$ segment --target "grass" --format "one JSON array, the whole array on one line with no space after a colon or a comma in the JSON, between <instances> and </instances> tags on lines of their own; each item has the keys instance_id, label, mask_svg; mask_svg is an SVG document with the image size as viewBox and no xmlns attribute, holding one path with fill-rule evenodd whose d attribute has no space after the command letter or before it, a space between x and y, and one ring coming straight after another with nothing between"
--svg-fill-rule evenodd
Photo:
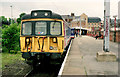
<instances>
[{"instance_id":1,"label":"grass","mask_svg":"<svg viewBox=\"0 0 120 77\"><path fill-rule=\"evenodd\" d=\"M4 69L6 65L13 64L17 61L15 60L22 60L21 53L20 52L16 54L5 53L0 53L1 54L2 54L2 69Z\"/></svg>"}]
</instances>

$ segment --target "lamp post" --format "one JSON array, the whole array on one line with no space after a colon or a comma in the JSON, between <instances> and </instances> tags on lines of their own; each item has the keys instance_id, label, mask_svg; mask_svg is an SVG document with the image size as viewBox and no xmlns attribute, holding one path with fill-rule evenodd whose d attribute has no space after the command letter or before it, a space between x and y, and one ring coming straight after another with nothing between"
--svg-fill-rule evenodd
<instances>
[{"instance_id":1,"label":"lamp post","mask_svg":"<svg viewBox=\"0 0 120 77\"><path fill-rule=\"evenodd\" d=\"M114 42L116 42L116 19L117 15L114 15L116 16L112 16L115 18L114 23Z\"/></svg>"},{"instance_id":2,"label":"lamp post","mask_svg":"<svg viewBox=\"0 0 120 77\"><path fill-rule=\"evenodd\" d=\"M104 52L102 51L103 52L98 52L96 56L97 56L97 61L101 61L99 62L103 61L106 62L104 61L109 62L107 61L111 62L112 60L112 62L117 60L117 57L115 53L114 52L110 52L109 47L109 33L110 19L110 0L104 0L104 8L105 6L104 11Z\"/></svg>"},{"instance_id":3,"label":"lamp post","mask_svg":"<svg viewBox=\"0 0 120 77\"><path fill-rule=\"evenodd\" d=\"M12 23L12 5L10 6L11 8L11 25Z\"/></svg>"},{"instance_id":4,"label":"lamp post","mask_svg":"<svg viewBox=\"0 0 120 77\"><path fill-rule=\"evenodd\" d=\"M80 19L80 37L81 35L81 17L79 17Z\"/></svg>"},{"instance_id":5,"label":"lamp post","mask_svg":"<svg viewBox=\"0 0 120 77\"><path fill-rule=\"evenodd\" d=\"M109 33L110 19L110 0L104 0L104 45L103 49L105 52L109 52Z\"/></svg>"}]
</instances>

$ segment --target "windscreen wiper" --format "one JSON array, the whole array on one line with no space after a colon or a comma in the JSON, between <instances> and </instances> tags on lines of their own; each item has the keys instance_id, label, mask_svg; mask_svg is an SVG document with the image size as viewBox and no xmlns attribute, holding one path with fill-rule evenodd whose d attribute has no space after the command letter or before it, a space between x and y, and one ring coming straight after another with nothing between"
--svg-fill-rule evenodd
<instances>
[{"instance_id":1,"label":"windscreen wiper","mask_svg":"<svg viewBox=\"0 0 120 77\"><path fill-rule=\"evenodd\" d=\"M55 20L52 27L53 29L57 21Z\"/></svg>"}]
</instances>

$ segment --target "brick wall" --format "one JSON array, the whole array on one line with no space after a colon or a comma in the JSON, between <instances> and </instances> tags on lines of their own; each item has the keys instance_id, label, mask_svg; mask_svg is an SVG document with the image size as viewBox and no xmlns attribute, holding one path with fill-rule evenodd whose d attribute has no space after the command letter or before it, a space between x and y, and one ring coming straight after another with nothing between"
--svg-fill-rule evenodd
<instances>
[{"instance_id":1,"label":"brick wall","mask_svg":"<svg viewBox=\"0 0 120 77\"><path fill-rule=\"evenodd\" d=\"M120 42L120 31L116 31L116 42ZM114 41L114 31L110 31L110 41Z\"/></svg>"},{"instance_id":2,"label":"brick wall","mask_svg":"<svg viewBox=\"0 0 120 77\"><path fill-rule=\"evenodd\" d=\"M114 40L113 37L114 34L113 31L110 31L110 41L113 41Z\"/></svg>"},{"instance_id":3,"label":"brick wall","mask_svg":"<svg viewBox=\"0 0 120 77\"><path fill-rule=\"evenodd\" d=\"M116 36L116 42L120 42L120 31L117 31Z\"/></svg>"}]
</instances>

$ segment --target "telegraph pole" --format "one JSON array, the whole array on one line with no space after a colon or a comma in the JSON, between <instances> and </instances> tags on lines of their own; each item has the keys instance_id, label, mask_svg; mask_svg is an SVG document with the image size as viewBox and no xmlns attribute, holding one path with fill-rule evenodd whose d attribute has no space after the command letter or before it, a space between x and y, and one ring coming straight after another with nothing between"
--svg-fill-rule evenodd
<instances>
[{"instance_id":1,"label":"telegraph pole","mask_svg":"<svg viewBox=\"0 0 120 77\"><path fill-rule=\"evenodd\" d=\"M10 6L11 8L11 25L12 23L12 5Z\"/></svg>"}]
</instances>

